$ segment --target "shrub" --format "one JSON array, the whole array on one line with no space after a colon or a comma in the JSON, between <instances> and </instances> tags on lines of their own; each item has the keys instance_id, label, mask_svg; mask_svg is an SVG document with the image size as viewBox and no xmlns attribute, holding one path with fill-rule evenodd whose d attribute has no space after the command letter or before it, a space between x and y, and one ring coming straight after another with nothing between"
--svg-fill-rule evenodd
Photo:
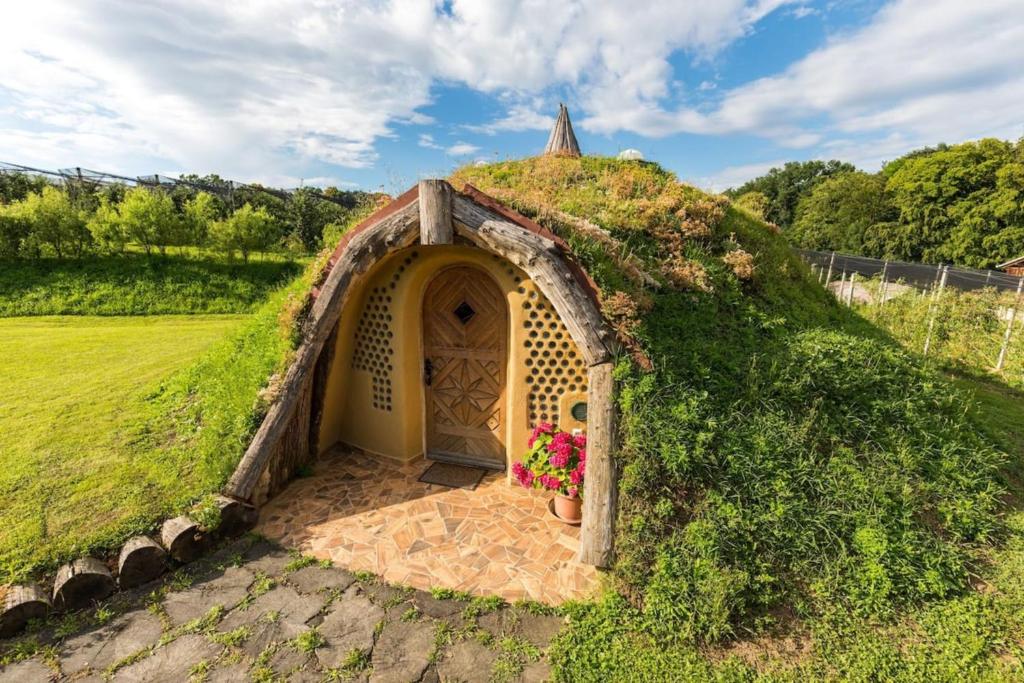
<instances>
[{"instance_id":1,"label":"shrub","mask_svg":"<svg viewBox=\"0 0 1024 683\"><path fill-rule=\"evenodd\" d=\"M275 222L268 212L262 208L253 209L252 205L246 204L225 220L214 223L210 229L211 238L218 247L230 256L239 251L244 261L248 262L249 255L254 252L266 252L277 240L279 235Z\"/></svg>"},{"instance_id":2,"label":"shrub","mask_svg":"<svg viewBox=\"0 0 1024 683\"><path fill-rule=\"evenodd\" d=\"M81 213L75 208L66 194L53 186L45 186L40 193L31 193L25 199L10 206L7 210L25 225L31 226L31 233L23 238L23 243L29 236L40 246L49 248L58 259L67 256L80 256L86 249L91 241L91 236Z\"/></svg>"},{"instance_id":3,"label":"shrub","mask_svg":"<svg viewBox=\"0 0 1024 683\"><path fill-rule=\"evenodd\" d=\"M139 187L128 191L118 209L122 229L130 240L142 246L146 254L151 254L154 249L158 249L162 253L166 253L167 247L179 243L180 219L176 212L171 197L163 192L153 191Z\"/></svg>"}]
</instances>

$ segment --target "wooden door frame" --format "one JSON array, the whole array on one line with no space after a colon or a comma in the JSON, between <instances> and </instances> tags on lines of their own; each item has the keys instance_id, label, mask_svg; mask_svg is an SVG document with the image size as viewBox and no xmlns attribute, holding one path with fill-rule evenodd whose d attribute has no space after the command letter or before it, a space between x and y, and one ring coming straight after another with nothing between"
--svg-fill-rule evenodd
<instances>
[{"instance_id":1,"label":"wooden door frame","mask_svg":"<svg viewBox=\"0 0 1024 683\"><path fill-rule=\"evenodd\" d=\"M417 296L419 314L418 359L422 430L421 444L424 459L428 459L428 429L429 413L428 390L422 378L425 372L424 361L426 356L424 308L427 291L432 283L445 272L454 268L467 267L477 271L489 279L499 294L504 293L500 283L485 269L479 265L468 261L458 261L441 266L426 278ZM507 299L502 296L500 305L504 308L505 339L504 370L504 379L500 401L503 407L504 422L503 426L504 472L510 467L509 440L510 433L508 378L512 352L511 335L511 315ZM456 457L446 461L480 467L484 466L468 462L457 462Z\"/></svg>"}]
</instances>

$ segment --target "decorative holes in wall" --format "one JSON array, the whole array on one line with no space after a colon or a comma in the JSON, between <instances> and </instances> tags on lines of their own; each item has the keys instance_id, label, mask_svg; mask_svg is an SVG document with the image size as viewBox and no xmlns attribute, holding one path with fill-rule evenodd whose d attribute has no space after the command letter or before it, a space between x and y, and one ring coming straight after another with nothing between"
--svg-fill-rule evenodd
<instances>
[{"instance_id":1,"label":"decorative holes in wall","mask_svg":"<svg viewBox=\"0 0 1024 683\"><path fill-rule=\"evenodd\" d=\"M529 386L528 401L528 419L531 427L543 421L559 425L561 399L567 394L580 396L587 392L586 366L574 342L549 301L533 287L520 286L518 292L523 295L524 361L527 371L526 381Z\"/></svg>"},{"instance_id":2,"label":"decorative holes in wall","mask_svg":"<svg viewBox=\"0 0 1024 683\"><path fill-rule=\"evenodd\" d=\"M418 256L418 252L412 251L398 264L387 282L372 288L369 292L356 329L352 362L352 369L369 373L371 377L373 407L379 410L390 412L393 406L392 379L394 356L394 340L392 307L394 291L404 272Z\"/></svg>"}]
</instances>

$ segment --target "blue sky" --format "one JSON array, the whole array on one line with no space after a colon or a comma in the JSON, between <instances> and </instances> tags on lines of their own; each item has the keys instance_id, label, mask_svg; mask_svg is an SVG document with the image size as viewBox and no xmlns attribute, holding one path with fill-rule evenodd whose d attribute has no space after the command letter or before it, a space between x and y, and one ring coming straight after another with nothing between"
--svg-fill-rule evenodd
<instances>
[{"instance_id":1,"label":"blue sky","mask_svg":"<svg viewBox=\"0 0 1024 683\"><path fill-rule=\"evenodd\" d=\"M559 101L567 102L584 153L609 154L634 147L697 186L724 190L789 159L842 158L871 170L912 148L991 135L1016 139L1024 134L1024 4L1019 0L806 0L629 1L398 0L369 2L309 0L114 2L110 0L37 0L0 9L0 160L50 168L79 166L127 174L196 172L290 187L301 183L398 191L424 176L445 174L460 163L527 156L541 151Z\"/></svg>"}]
</instances>

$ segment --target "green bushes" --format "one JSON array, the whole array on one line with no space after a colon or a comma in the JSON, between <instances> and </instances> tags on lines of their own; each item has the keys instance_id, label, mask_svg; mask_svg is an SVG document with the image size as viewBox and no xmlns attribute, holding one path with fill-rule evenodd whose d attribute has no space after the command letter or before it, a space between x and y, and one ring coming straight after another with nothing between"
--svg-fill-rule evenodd
<instances>
[{"instance_id":1,"label":"green bushes","mask_svg":"<svg viewBox=\"0 0 1024 683\"><path fill-rule=\"evenodd\" d=\"M1024 387L1024 333L1022 327L1024 311L1020 310L1014 291L998 291L992 288L964 292L947 286L939 299L910 290L887 300L884 305L855 303L855 311L884 330L907 348L917 352L923 351L930 321L934 318L929 346L929 357L950 368L984 376L994 371L1005 336L1008 321L1006 316L1012 307L1018 309L1003 366L998 374L1001 380L1014 387ZM877 302L880 283L877 279L865 283Z\"/></svg>"},{"instance_id":2,"label":"green bushes","mask_svg":"<svg viewBox=\"0 0 1024 683\"><path fill-rule=\"evenodd\" d=\"M251 253L265 251L279 239L272 217L264 208L253 209L250 205L246 205L224 220L215 222L210 227L209 232L213 243L232 259L236 251L240 253L247 264Z\"/></svg>"},{"instance_id":3,"label":"green bushes","mask_svg":"<svg viewBox=\"0 0 1024 683\"><path fill-rule=\"evenodd\" d=\"M0 220L4 233L4 255L32 254L37 255L48 249L58 258L66 256L81 256L91 242L91 237L86 227L86 223L80 211L75 208L66 194L53 187L47 186L39 193L31 193L23 200L9 207L0 207L4 215Z\"/></svg>"},{"instance_id":4,"label":"green bushes","mask_svg":"<svg viewBox=\"0 0 1024 683\"><path fill-rule=\"evenodd\" d=\"M148 255L157 252L163 255L173 248L184 254L187 247L215 246L231 258L238 251L247 261L249 254L285 250L309 254L322 246L325 226L346 223L350 216L375 200L375 196L360 192L341 192L335 189L299 188L282 200L278 191L272 193L257 186L244 186L237 188L214 176L203 178L189 176L184 179L223 190L231 195L233 209L219 197L181 184L173 188L127 187L120 185L95 187L69 181L61 188L20 174L2 174L0 186L0 258L80 257L89 254L120 254L133 245Z\"/></svg>"}]
</instances>

